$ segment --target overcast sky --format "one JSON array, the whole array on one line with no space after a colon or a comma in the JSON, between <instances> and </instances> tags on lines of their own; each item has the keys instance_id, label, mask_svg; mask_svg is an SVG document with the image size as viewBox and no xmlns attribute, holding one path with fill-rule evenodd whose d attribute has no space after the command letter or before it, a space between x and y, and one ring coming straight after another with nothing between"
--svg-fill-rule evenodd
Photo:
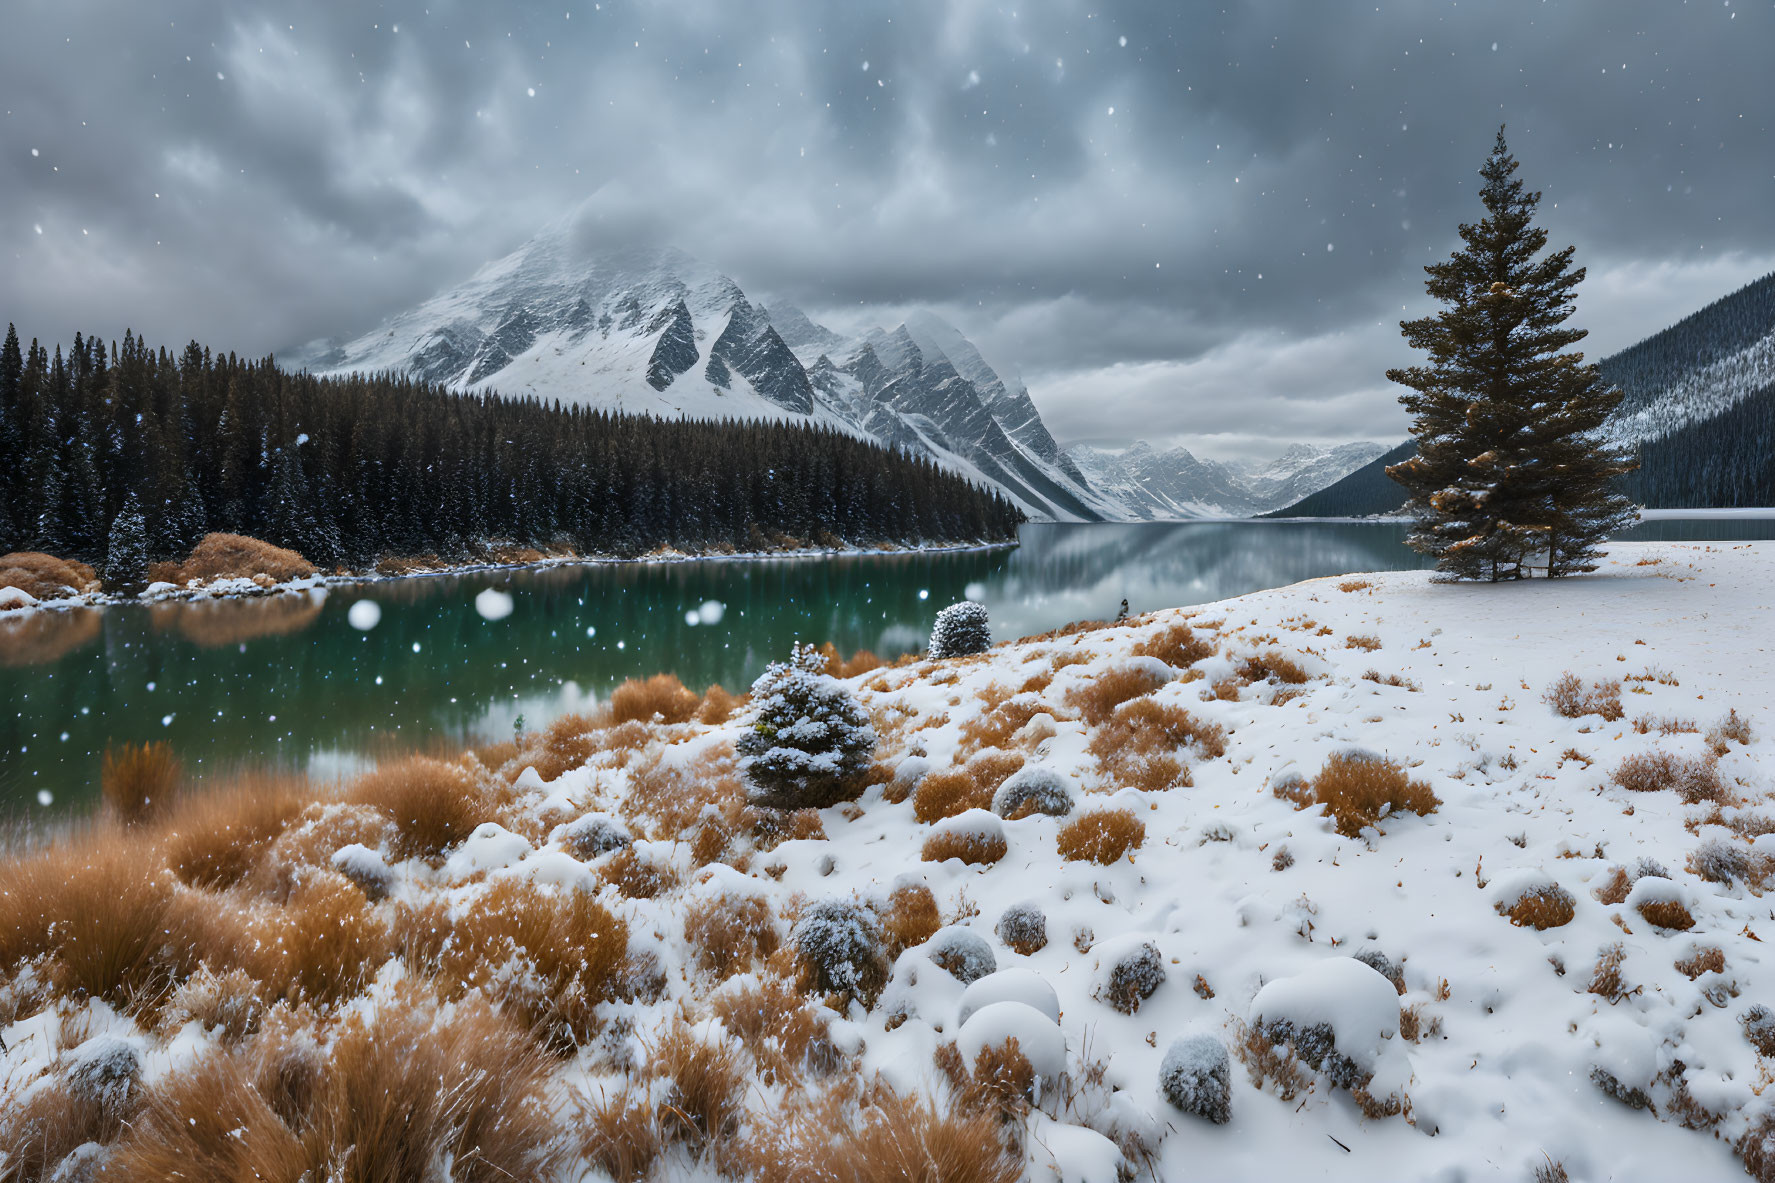
<instances>
[{"instance_id":1,"label":"overcast sky","mask_svg":"<svg viewBox=\"0 0 1775 1183\"><path fill-rule=\"evenodd\" d=\"M670 241L729 273L751 294L786 299L843 329L931 306L1022 379L1061 440L1182 442L1206 456L1269 455L1289 440L1403 439L1405 420L1381 371L1409 360L1396 321L1424 310L1421 267L1452 250L1456 223L1479 217L1476 172L1501 121L1554 239L1590 268L1578 308L1598 358L1775 269L1775 4L1767 0L1480 0L1401 3L975 3L740 0L369 3L9 0L0 47L0 315L29 336L68 341L77 329L263 354L327 335L354 335L459 279L581 203L614 232Z\"/></svg>"}]
</instances>

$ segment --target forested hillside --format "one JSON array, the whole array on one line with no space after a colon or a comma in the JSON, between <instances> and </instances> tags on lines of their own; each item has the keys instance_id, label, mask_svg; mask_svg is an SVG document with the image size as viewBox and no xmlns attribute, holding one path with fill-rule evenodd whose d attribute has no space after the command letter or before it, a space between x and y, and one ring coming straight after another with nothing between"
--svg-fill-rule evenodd
<instances>
[{"instance_id":1,"label":"forested hillside","mask_svg":"<svg viewBox=\"0 0 1775 1183\"><path fill-rule=\"evenodd\" d=\"M0 365L0 551L33 549L103 565L112 522L134 499L146 518L150 558L178 558L208 531L238 532L296 549L318 565L362 568L390 555L472 559L489 543L568 547L580 553L636 555L663 545L691 551L800 543L956 542L1013 538L1021 514L1010 502L928 462L827 428L756 422L665 421L484 394L460 395L423 382L386 375L322 379L190 345L177 358L126 333L120 347L77 335L71 350L21 345L9 326Z\"/></svg>"}]
</instances>

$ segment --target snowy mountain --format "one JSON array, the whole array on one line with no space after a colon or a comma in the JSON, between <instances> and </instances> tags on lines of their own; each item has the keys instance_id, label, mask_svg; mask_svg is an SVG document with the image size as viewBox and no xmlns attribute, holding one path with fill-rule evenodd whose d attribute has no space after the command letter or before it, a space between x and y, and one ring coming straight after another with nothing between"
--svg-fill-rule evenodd
<instances>
[{"instance_id":1,"label":"snowy mountain","mask_svg":"<svg viewBox=\"0 0 1775 1183\"><path fill-rule=\"evenodd\" d=\"M1297 443L1272 462L1261 464L1202 460L1181 446L1161 453L1143 441L1123 450L1109 450L1080 445L1065 451L1092 484L1129 506L1140 519L1160 520L1195 517L1246 517L1287 505L1367 464L1384 450L1381 445L1363 442L1325 449Z\"/></svg>"},{"instance_id":2,"label":"snowy mountain","mask_svg":"<svg viewBox=\"0 0 1775 1183\"><path fill-rule=\"evenodd\" d=\"M1077 468L1061 454L1022 385L1007 384L957 330L926 312L895 328L851 340L820 326L792 306L755 304L734 281L681 252L665 248L588 252L574 245L570 220L563 220L462 283L350 342L315 342L287 360L321 374L393 370L456 388L533 396L639 414L720 418L810 418L922 454L984 483L996 486L1033 517L1084 520L1128 518L1128 508L1093 491Z\"/></svg>"}]
</instances>

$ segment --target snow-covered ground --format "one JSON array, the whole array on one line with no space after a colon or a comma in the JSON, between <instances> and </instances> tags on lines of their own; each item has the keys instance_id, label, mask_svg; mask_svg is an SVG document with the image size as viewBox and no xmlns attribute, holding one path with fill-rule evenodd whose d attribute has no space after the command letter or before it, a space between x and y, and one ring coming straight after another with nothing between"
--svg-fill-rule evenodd
<instances>
[{"instance_id":1,"label":"snow-covered ground","mask_svg":"<svg viewBox=\"0 0 1775 1183\"><path fill-rule=\"evenodd\" d=\"M724 1039L709 1003L753 980L698 971L685 916L714 897L757 898L779 919L842 900L887 913L896 887L927 885L945 926L898 957L879 996L832 1019L831 1040L846 1067L906 1091L943 1095L940 1046L958 1039L964 1058L1015 1034L1041 1085L1022 1135L1029 1179L1114 1180L1118 1161L1154 1179L1523 1179L1556 1162L1576 1181L1740 1177L1734 1145L1775 1107L1761 1096L1775 1074L1746 1036L1744 1013L1775 1000L1774 911L1751 886L1775 832L1767 699L1775 672L1775 544L1740 545L1616 544L1599 573L1555 582L1446 586L1417 571L1323 579L1100 629L1001 646L982 656L880 669L852 679L897 778L819 816L824 837L725 848L725 866L660 822L659 769L717 766L750 719L660 727L644 753L609 748L551 778L511 770L518 796L503 825L487 823L437 869L394 863L395 901L441 892L460 913L506 877L596 892L665 970L658 999L604 1005L605 1037L559 1067L560 1085L615 1097L626 1052L652 1046L681 1015L706 1039ZM1346 837L1320 804L1298 805L1333 756L1392 762L1441 800L1432 813L1395 813ZM1071 817L967 812L929 825L915 817L920 782L981 758L982 745L1025 786L1064 792ZM1145 736L1138 725L1112 745L1117 716L1087 721L1118 673L1153 690L1132 700L1188 713L1199 740L1161 746L1188 775L1140 776L1125 758ZM1059 831L1082 813L1123 808L1144 825L1144 842L1109 865L1061 857ZM1288 1087L1251 1079L1263 1042L1244 1035L1283 1017L1294 1023L1303 1056L1317 1023L1336 1039L1318 1071L1296 1063ZM1217 1125L1171 1105L1160 1078L1212 1079L1216 1041L1231 1052L1230 1121ZM1690 764L1693 805L1671 788L1632 792L1610 780L1625 760L1660 751ZM650 898L631 898L597 877L612 858L666 865L678 883ZM1544 696L1568 672L1603 706L1615 681L1620 713L1561 716ZM1006 849L989 864L920 858L933 831ZM28 1048L50 1043L25 1020L4 1029L11 1078L43 1069ZM769 1137L784 1090L760 1085L747 1093L746 1137ZM1525 897L1570 904L1568 922L1537 930L1502 914ZM1042 917L1046 946L1019 954L998 931L1006 911ZM188 1059L206 1036L188 1029L146 1057L149 1068ZM591 855L583 838L599 825L632 833L635 851ZM662 1158L658 1178L715 1178L714 1165ZM1187 662L1159 640L1181 623L1202 643ZM1707 735L1732 710L1751 734ZM981 740L988 707L1017 723ZM651 767L656 787L642 801L634 770ZM334 858L383 861L361 845Z\"/></svg>"}]
</instances>

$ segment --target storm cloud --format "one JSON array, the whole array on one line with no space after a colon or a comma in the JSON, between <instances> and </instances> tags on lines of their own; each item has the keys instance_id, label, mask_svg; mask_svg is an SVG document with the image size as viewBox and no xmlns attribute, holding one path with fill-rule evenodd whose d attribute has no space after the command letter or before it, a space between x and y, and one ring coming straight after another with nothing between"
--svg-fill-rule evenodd
<instances>
[{"instance_id":1,"label":"storm cloud","mask_svg":"<svg viewBox=\"0 0 1775 1183\"><path fill-rule=\"evenodd\" d=\"M886 323L922 304L950 318L1001 369L1020 374L1062 440L1183 442L1209 456L1268 455L1292 440L1399 439L1405 423L1382 371L1408 360L1396 321L1424 310L1421 267L1452 250L1457 223L1478 218L1475 171L1503 122L1556 246L1571 242L1591 274L1578 299L1592 357L1608 353L1775 268L1774 6L1744 0L1333 4L803 3L702 0L668 3L117 4L25 0L9 8L0 66L0 317L45 340L134 329L171 346L190 338L252 355L364 330L515 247L546 222L573 216L589 243L660 240L702 256L756 295L789 300L840 328Z\"/></svg>"}]
</instances>

